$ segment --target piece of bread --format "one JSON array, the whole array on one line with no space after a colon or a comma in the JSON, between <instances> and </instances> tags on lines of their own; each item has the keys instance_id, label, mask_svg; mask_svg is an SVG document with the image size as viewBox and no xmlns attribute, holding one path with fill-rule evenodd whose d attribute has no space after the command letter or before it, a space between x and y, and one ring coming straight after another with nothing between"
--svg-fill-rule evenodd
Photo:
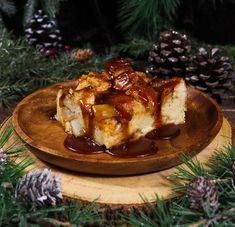
<instances>
[{"instance_id":1,"label":"piece of bread","mask_svg":"<svg viewBox=\"0 0 235 227\"><path fill-rule=\"evenodd\" d=\"M143 73L134 71L129 61L123 59L116 61L110 62L106 65L106 71L101 73L90 72L88 75L84 75L79 78L77 88L73 90L60 89L57 95L57 112L55 117L62 125L67 133L77 136L88 136L100 145L104 145L108 148L121 144L129 140L136 140L162 125L171 124L180 124L185 122L185 116L187 92L184 80L180 78L176 78L166 81L160 81L152 83L150 79Z\"/></svg>"}]
</instances>

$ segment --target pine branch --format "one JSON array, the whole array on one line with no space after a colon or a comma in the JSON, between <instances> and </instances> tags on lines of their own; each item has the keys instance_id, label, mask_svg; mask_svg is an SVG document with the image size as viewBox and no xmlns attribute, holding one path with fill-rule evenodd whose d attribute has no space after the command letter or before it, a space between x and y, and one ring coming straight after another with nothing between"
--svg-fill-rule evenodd
<instances>
[{"instance_id":1,"label":"pine branch","mask_svg":"<svg viewBox=\"0 0 235 227\"><path fill-rule=\"evenodd\" d=\"M176 201L172 201L172 202L170 205L169 209L172 217L174 217L175 225L177 226L181 226L184 224L189 223L193 223L200 219L203 215L203 212L202 212L195 210L190 209L188 203L188 199L184 196L182 197Z\"/></svg>"},{"instance_id":2,"label":"pine branch","mask_svg":"<svg viewBox=\"0 0 235 227\"><path fill-rule=\"evenodd\" d=\"M80 226L86 224L95 225L93 224L98 224L102 222L102 218L100 213L98 212L98 208L96 203L95 201L84 207L81 207L81 205L79 202L75 202L71 203L69 210L69 219L71 224L73 225Z\"/></svg>"},{"instance_id":3,"label":"pine branch","mask_svg":"<svg viewBox=\"0 0 235 227\"><path fill-rule=\"evenodd\" d=\"M141 213L139 215L133 214L129 216L124 216L123 220L133 226L228 226L235 226L235 216L234 212L235 202L235 190L232 175L228 176L224 175L222 178L220 172L213 172L216 168L229 169L229 165L232 168L231 164L233 161L234 148L226 147L225 148L217 152L213 155L210 163L213 168L208 168L208 163L201 163L197 160L184 155L181 159L186 166L178 168L178 172L170 180L175 180L174 183L184 180L185 184L192 180L197 176L205 176L217 185L217 187L219 198L219 209L214 210L210 208L210 202L208 198L203 201L201 210L198 210L190 208L188 197L184 190L181 197L172 201L164 202L158 199L156 201L156 206L148 205L150 214L148 215ZM215 160L219 161L219 157L221 157L221 164L219 168ZM188 187L186 184L180 189ZM203 168L207 166L206 170ZM145 202L147 201L143 198Z\"/></svg>"},{"instance_id":4,"label":"pine branch","mask_svg":"<svg viewBox=\"0 0 235 227\"><path fill-rule=\"evenodd\" d=\"M23 144L18 141L11 143L6 147L14 131L13 126L9 123L0 130L0 142L1 146L4 146L4 152L7 151L8 157L7 156L8 161L4 166L0 166L0 176L1 174L0 183L0 226L31 226L37 224L41 225L60 226L74 226L71 224L78 226L90 224L98 224L102 222L101 216L98 212L95 201L87 206L81 207L79 203L73 203L69 206L45 207L37 208L37 210L30 210L26 207L19 201L16 199L15 194L14 188L19 179L22 175L24 170L33 163L33 160L24 154L24 148ZM67 217L67 219L62 221L55 219L55 217L63 217ZM22 154L20 158L21 161L17 160L20 152ZM69 223L70 219L72 224Z\"/></svg>"},{"instance_id":5,"label":"pine branch","mask_svg":"<svg viewBox=\"0 0 235 227\"><path fill-rule=\"evenodd\" d=\"M13 129L11 124L9 122L7 125L2 128L0 132L1 132L0 135L0 148L2 148L10 138L12 135L14 131L14 129Z\"/></svg>"},{"instance_id":6,"label":"pine branch","mask_svg":"<svg viewBox=\"0 0 235 227\"><path fill-rule=\"evenodd\" d=\"M118 14L119 22L119 26L123 32L127 32L129 33L135 34L139 32L143 33L147 33L149 37L153 37L154 34L159 32L164 26L166 24L165 21L172 21L172 19L176 14L177 9L180 4L180 0L151 0L147 1L131 0L120 0L120 6Z\"/></svg>"},{"instance_id":7,"label":"pine branch","mask_svg":"<svg viewBox=\"0 0 235 227\"><path fill-rule=\"evenodd\" d=\"M182 166L177 166L176 168L177 172L167 177L168 180L172 181L177 184L174 189L176 191L180 191L184 190L187 186L187 183L191 181L197 176L199 176L212 177L210 173L206 170L204 169L205 165L200 162L195 158L185 155L181 155L180 158L181 162L185 164Z\"/></svg>"},{"instance_id":8,"label":"pine branch","mask_svg":"<svg viewBox=\"0 0 235 227\"><path fill-rule=\"evenodd\" d=\"M41 4L42 8L43 9L45 13L49 15L49 17L53 17L53 19L56 15L57 14L58 14L60 7L60 3L63 1L67 1L65 0L41 0Z\"/></svg>"},{"instance_id":9,"label":"pine branch","mask_svg":"<svg viewBox=\"0 0 235 227\"><path fill-rule=\"evenodd\" d=\"M145 203L146 207L148 208L148 212L144 212L140 211L139 214L134 214L134 213L128 216L126 215L120 215L123 222L128 224L132 226L147 226L152 227L159 226L174 226L174 218L170 212L169 205L162 200L156 195L156 206L151 203L142 195L141 197Z\"/></svg>"},{"instance_id":10,"label":"pine branch","mask_svg":"<svg viewBox=\"0 0 235 227\"><path fill-rule=\"evenodd\" d=\"M33 15L38 8L39 2L39 0L27 0L27 2L25 6L23 20L23 26L26 27L29 23L31 19L33 16Z\"/></svg>"},{"instance_id":11,"label":"pine branch","mask_svg":"<svg viewBox=\"0 0 235 227\"><path fill-rule=\"evenodd\" d=\"M20 39L15 42L11 40L10 35L4 30L0 30L0 60L1 64L0 71L1 78L0 83L0 106L6 106L25 95L39 88L77 77L88 71L101 71L103 63L106 59L112 57L112 55L100 56L96 55L83 64L79 63L74 60L72 60L69 53L61 53L59 57L51 59L46 58L39 53L38 50L32 49L24 40Z\"/></svg>"},{"instance_id":12,"label":"pine branch","mask_svg":"<svg viewBox=\"0 0 235 227\"><path fill-rule=\"evenodd\" d=\"M2 148L4 153L7 155L7 162L6 166L0 167L0 169L4 168L4 171L1 171L1 178L0 182L8 181L13 182L15 182L18 177L22 174L24 170L34 162L31 158L26 156L22 156L20 161L16 163L16 159L18 159L19 155L20 154L24 154L25 148L22 143L17 142L13 142L12 144L7 145L7 143L11 138L14 131L13 126L9 123L1 129L0 134L0 148Z\"/></svg>"},{"instance_id":13,"label":"pine branch","mask_svg":"<svg viewBox=\"0 0 235 227\"><path fill-rule=\"evenodd\" d=\"M0 11L1 11L9 16L11 16L15 14L16 12L16 8L13 1L11 0L1 0L0 3Z\"/></svg>"},{"instance_id":14,"label":"pine branch","mask_svg":"<svg viewBox=\"0 0 235 227\"><path fill-rule=\"evenodd\" d=\"M220 178L224 178L233 176L232 170L232 166L234 162L235 158L234 157L235 147L227 146L223 149L217 150L215 152L210 159L209 163L206 164L215 175Z\"/></svg>"},{"instance_id":15,"label":"pine branch","mask_svg":"<svg viewBox=\"0 0 235 227\"><path fill-rule=\"evenodd\" d=\"M127 53L135 58L144 57L146 57L153 44L153 42L143 37L131 37L131 36L126 39L125 43L121 43L113 47L112 51L115 52L122 52Z\"/></svg>"},{"instance_id":16,"label":"pine branch","mask_svg":"<svg viewBox=\"0 0 235 227\"><path fill-rule=\"evenodd\" d=\"M67 0L28 0L25 6L24 15L24 22L23 24L25 28L30 21L33 16L33 14L39 9L39 5L43 10L45 14L46 13L49 17L54 18L57 16L55 15L59 13L60 5L61 2Z\"/></svg>"}]
</instances>

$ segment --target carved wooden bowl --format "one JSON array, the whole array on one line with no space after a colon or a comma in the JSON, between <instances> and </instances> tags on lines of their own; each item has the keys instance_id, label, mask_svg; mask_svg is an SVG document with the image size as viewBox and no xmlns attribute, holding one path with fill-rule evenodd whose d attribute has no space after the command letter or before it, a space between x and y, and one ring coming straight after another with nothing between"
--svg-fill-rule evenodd
<instances>
[{"instance_id":1,"label":"carved wooden bowl","mask_svg":"<svg viewBox=\"0 0 235 227\"><path fill-rule=\"evenodd\" d=\"M186 119L186 123L179 126L181 132L179 136L170 140L159 140L158 145L159 150L156 154L145 157L131 158L123 158L115 157L105 153L91 155L75 153L69 150L64 147L64 141L67 135L60 124L55 120L50 119L56 112L56 103L55 101L57 92L60 87L76 87L78 81L68 81L62 83L41 89L24 98L17 106L13 114L13 124L19 137L28 144L31 151L39 158L47 162L66 169L92 174L113 175L125 175L140 174L157 171L172 167L180 163L179 155L182 153L193 155L199 152L209 144L217 134L221 127L223 119L222 113L218 104L211 98L205 94L188 86L188 91Z\"/></svg>"}]
</instances>

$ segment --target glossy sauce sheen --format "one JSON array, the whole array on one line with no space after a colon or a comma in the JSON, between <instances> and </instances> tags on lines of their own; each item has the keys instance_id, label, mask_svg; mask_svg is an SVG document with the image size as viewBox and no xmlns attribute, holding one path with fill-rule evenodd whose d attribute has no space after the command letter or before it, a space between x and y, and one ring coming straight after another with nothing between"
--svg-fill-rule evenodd
<instances>
[{"instance_id":1,"label":"glossy sauce sheen","mask_svg":"<svg viewBox=\"0 0 235 227\"><path fill-rule=\"evenodd\" d=\"M143 157L155 154L158 150L157 144L157 140L162 139L171 139L178 136L180 133L179 127L172 125L161 127L161 117L160 113L161 109L161 97L163 88L168 93L179 81L173 81L173 83L169 85L164 84L164 83L157 86L159 91L156 91L153 86L144 82L135 75L135 73L131 67L131 63L125 59L116 60L105 63L106 70L111 76L113 83L113 88L111 88L110 92L102 95L96 99L96 104L107 103L115 108L118 113L117 120L122 124L123 130L127 137L129 136L127 129L128 123L132 118L133 115L131 106L132 101L136 99L140 101L147 109L149 108L154 110L156 122L158 129L149 132L146 136L134 141L128 141L125 143L108 149L104 146L100 146L92 140L94 131L93 121L94 115L91 107L81 105L82 111L88 125L88 130L84 136L77 137L68 135L64 143L65 147L72 151L85 154L95 154L104 152L114 156L126 158L139 157ZM120 103L124 104L126 105L120 105ZM131 108L126 108L128 106Z\"/></svg>"},{"instance_id":2,"label":"glossy sauce sheen","mask_svg":"<svg viewBox=\"0 0 235 227\"><path fill-rule=\"evenodd\" d=\"M101 146L96 143L91 139L88 137L84 136L76 137L73 135L68 135L64 143L65 147L70 150L76 152L84 154L92 154L103 153L106 149L106 147L105 146Z\"/></svg>"},{"instance_id":3,"label":"glossy sauce sheen","mask_svg":"<svg viewBox=\"0 0 235 227\"><path fill-rule=\"evenodd\" d=\"M127 142L118 146L115 146L107 150L105 146L101 146L96 143L91 139L85 136L76 137L72 135L68 135L64 143L65 147L70 150L74 152L85 154L96 154L104 152L116 157L125 158L129 158L144 157L155 154L158 150L157 144L157 140L163 139L164 140L169 140L179 136L180 130L177 126L173 125L168 125L152 131L148 133L145 137L140 138L139 140Z\"/></svg>"}]
</instances>

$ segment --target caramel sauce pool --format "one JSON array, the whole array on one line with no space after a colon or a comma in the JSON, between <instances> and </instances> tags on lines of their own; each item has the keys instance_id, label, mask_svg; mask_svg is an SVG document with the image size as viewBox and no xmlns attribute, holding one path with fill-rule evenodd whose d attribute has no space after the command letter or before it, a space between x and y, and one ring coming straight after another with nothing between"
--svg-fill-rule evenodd
<instances>
[{"instance_id":1,"label":"caramel sauce pool","mask_svg":"<svg viewBox=\"0 0 235 227\"><path fill-rule=\"evenodd\" d=\"M93 154L106 153L110 155L122 158L129 158L144 157L156 154L158 150L157 143L158 140L170 140L180 135L180 129L175 125L167 125L149 132L148 134L135 141L130 141L120 145L107 149L104 145L102 146L99 145L91 139L89 137L83 136L76 137L72 135L68 135L64 142L64 146L68 149L74 152L82 154Z\"/></svg>"},{"instance_id":2,"label":"caramel sauce pool","mask_svg":"<svg viewBox=\"0 0 235 227\"><path fill-rule=\"evenodd\" d=\"M164 84L162 81L158 87L158 92L148 83L144 83L142 79L138 81L130 61L126 59L121 59L119 60L112 60L104 64L106 71L111 76L113 87L109 94L105 93L96 100L96 104L107 103L116 109L119 115L117 118L122 125L127 136L129 136L125 130L129 121L131 120L133 114L131 108L129 109L124 108L120 103L127 105L132 102L135 96L147 109L152 109L155 117L156 125L161 125L161 104L162 96L169 94L178 82L177 78L169 83ZM135 141L128 141L125 143L108 149L103 145L102 147L90 138L94 138L94 127L93 122L94 114L92 108L87 106L81 105L82 113L85 118L88 119L88 130L85 136L76 137L72 135L68 135L64 143L64 146L71 151L83 154L92 154L105 153L122 158L126 158L143 157L155 154L158 150L157 141L162 139L165 140L169 140L176 137L181 133L178 127L174 125L163 126L150 132L146 135ZM120 73L115 73L120 71ZM155 83L160 83L156 81Z\"/></svg>"}]
</instances>

